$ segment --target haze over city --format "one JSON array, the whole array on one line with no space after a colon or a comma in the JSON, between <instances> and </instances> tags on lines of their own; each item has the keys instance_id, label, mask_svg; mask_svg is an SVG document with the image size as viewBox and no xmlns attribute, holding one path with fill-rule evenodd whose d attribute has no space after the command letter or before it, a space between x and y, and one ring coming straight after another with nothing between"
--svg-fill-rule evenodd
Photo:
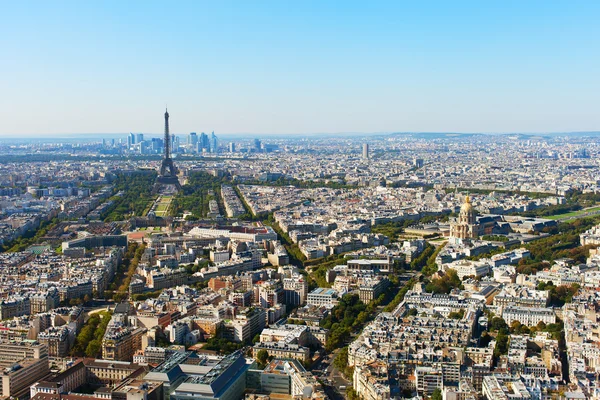
<instances>
[{"instance_id":1,"label":"haze over city","mask_svg":"<svg viewBox=\"0 0 600 400\"><path fill-rule=\"evenodd\" d=\"M497 4L473 2L276 2L124 2L116 1L94 2L65 1L59 2L4 2L0 35L4 56L0 68L0 111L2 136L140 132L161 133L159 112L167 103L174 116L172 132L183 133L202 129L224 134L295 134L352 132L563 132L600 130L600 81L597 75L600 53L599 3L594 1L569 2L553 1L502 2Z\"/></svg>"}]
</instances>

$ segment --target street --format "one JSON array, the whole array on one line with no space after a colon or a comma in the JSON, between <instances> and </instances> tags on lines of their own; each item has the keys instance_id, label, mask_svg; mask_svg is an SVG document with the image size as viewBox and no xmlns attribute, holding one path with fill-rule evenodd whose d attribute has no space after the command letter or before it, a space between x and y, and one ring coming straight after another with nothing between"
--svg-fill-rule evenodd
<instances>
[{"instance_id":1,"label":"street","mask_svg":"<svg viewBox=\"0 0 600 400\"><path fill-rule=\"evenodd\" d=\"M353 384L343 377L342 373L333 365L333 361L341 349L337 349L332 353L327 355L317 364L315 369L322 371L320 377L327 395L332 399L345 399L345 388L349 387ZM341 391L340 388L344 388Z\"/></svg>"}]
</instances>

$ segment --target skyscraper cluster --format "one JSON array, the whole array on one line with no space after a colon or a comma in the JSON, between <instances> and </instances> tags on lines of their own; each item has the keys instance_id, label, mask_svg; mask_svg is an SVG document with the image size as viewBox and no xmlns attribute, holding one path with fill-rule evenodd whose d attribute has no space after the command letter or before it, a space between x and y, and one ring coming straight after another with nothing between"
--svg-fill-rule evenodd
<instances>
[{"instance_id":1,"label":"skyscraper cluster","mask_svg":"<svg viewBox=\"0 0 600 400\"><path fill-rule=\"evenodd\" d=\"M196 132L192 132L188 135L187 146L188 151L192 153L218 153L219 148L218 141L217 137L213 131L210 136L202 132L199 137Z\"/></svg>"},{"instance_id":2,"label":"skyscraper cluster","mask_svg":"<svg viewBox=\"0 0 600 400\"><path fill-rule=\"evenodd\" d=\"M169 134L170 141L169 145L170 149L170 153L178 153L182 152L195 154L210 153L219 153L219 142L217 137L214 132L208 135L203 132L199 135L195 132L191 132L187 137L186 141L182 143L177 135ZM166 137L162 138L157 138L145 139L143 133L129 133L127 137L127 151L140 154L159 154L163 153L165 145Z\"/></svg>"}]
</instances>

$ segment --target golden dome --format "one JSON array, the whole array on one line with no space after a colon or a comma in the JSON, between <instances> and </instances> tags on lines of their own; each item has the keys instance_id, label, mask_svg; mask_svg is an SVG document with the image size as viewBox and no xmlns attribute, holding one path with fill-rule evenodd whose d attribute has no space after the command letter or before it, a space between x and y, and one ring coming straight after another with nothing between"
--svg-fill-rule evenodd
<instances>
[{"instance_id":1,"label":"golden dome","mask_svg":"<svg viewBox=\"0 0 600 400\"><path fill-rule=\"evenodd\" d=\"M473 208L470 199L471 198L467 195L465 199L465 201L461 207L461 213L464 213L471 212Z\"/></svg>"}]
</instances>

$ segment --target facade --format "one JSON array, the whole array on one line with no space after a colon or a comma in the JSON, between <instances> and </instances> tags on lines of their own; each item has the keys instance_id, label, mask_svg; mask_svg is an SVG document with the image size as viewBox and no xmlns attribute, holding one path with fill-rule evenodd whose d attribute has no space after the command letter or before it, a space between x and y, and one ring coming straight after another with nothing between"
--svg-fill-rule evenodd
<instances>
[{"instance_id":1,"label":"facade","mask_svg":"<svg viewBox=\"0 0 600 400\"><path fill-rule=\"evenodd\" d=\"M443 383L444 379L443 374L441 369L436 367L422 366L415 369L416 386L416 390L420 395L429 397L434 393L435 389L443 387Z\"/></svg>"},{"instance_id":2,"label":"facade","mask_svg":"<svg viewBox=\"0 0 600 400\"><path fill-rule=\"evenodd\" d=\"M30 397L33 398L38 393L52 394L67 393L73 391L87 382L87 371L83 360L77 360L72 366L48 381L39 381L30 387Z\"/></svg>"},{"instance_id":3,"label":"facade","mask_svg":"<svg viewBox=\"0 0 600 400\"><path fill-rule=\"evenodd\" d=\"M310 305L321 306L332 307L336 305L338 300L338 292L333 289L323 288L317 288L308 294L307 299L307 304Z\"/></svg>"},{"instance_id":4,"label":"facade","mask_svg":"<svg viewBox=\"0 0 600 400\"><path fill-rule=\"evenodd\" d=\"M535 308L546 307L550 300L549 291L547 290L541 291L518 285L503 287L501 292L496 295L493 300L493 304L499 307L511 305L522 307L530 307Z\"/></svg>"},{"instance_id":5,"label":"facade","mask_svg":"<svg viewBox=\"0 0 600 400\"><path fill-rule=\"evenodd\" d=\"M470 277L479 278L485 276L489 274L491 270L491 265L487 261L481 260L477 261L465 260L459 260L446 264L442 264L440 270L445 271L452 269L456 271L458 277L462 280L466 277Z\"/></svg>"},{"instance_id":6,"label":"facade","mask_svg":"<svg viewBox=\"0 0 600 400\"><path fill-rule=\"evenodd\" d=\"M166 327L165 332L168 336L168 338L171 343L182 344L185 342L185 337L191 330L190 324L191 325L190 321L177 320Z\"/></svg>"},{"instance_id":7,"label":"facade","mask_svg":"<svg viewBox=\"0 0 600 400\"><path fill-rule=\"evenodd\" d=\"M265 342L257 343L253 348L253 354L255 358L260 350L266 350L270 357L286 359L292 359L307 363L310 359L310 348L293 343L288 343L283 341L281 342Z\"/></svg>"},{"instance_id":8,"label":"facade","mask_svg":"<svg viewBox=\"0 0 600 400\"><path fill-rule=\"evenodd\" d=\"M131 361L135 352L142 347L142 337L146 331L146 328L140 328L124 327L122 328L107 330L102 342L102 358L106 360L125 361Z\"/></svg>"},{"instance_id":9,"label":"facade","mask_svg":"<svg viewBox=\"0 0 600 400\"><path fill-rule=\"evenodd\" d=\"M386 278L377 277L379 278L366 279L359 287L359 296L360 300L367 304L372 301L378 298L385 290L389 285L390 281Z\"/></svg>"},{"instance_id":10,"label":"facade","mask_svg":"<svg viewBox=\"0 0 600 400\"><path fill-rule=\"evenodd\" d=\"M30 303L31 313L34 314L46 312L50 310L59 306L60 300L58 293L55 289L53 290L49 290L48 292L38 293L30 297Z\"/></svg>"},{"instance_id":11,"label":"facade","mask_svg":"<svg viewBox=\"0 0 600 400\"><path fill-rule=\"evenodd\" d=\"M11 343L0 343L0 367L3 370L0 373L2 397L26 397L29 393L29 386L42 379L49 374L48 352L46 345L34 342L15 342Z\"/></svg>"},{"instance_id":12,"label":"facade","mask_svg":"<svg viewBox=\"0 0 600 400\"><path fill-rule=\"evenodd\" d=\"M253 338L256 334L261 332L265 325L267 316L264 309L260 308L251 308L242 313L236 315L235 319L227 321L223 324L224 330L224 337L227 339L238 342L244 342Z\"/></svg>"},{"instance_id":13,"label":"facade","mask_svg":"<svg viewBox=\"0 0 600 400\"><path fill-rule=\"evenodd\" d=\"M393 265L393 259L389 257L379 259L356 259L347 261L347 266L349 271L370 271L378 273L389 273Z\"/></svg>"},{"instance_id":14,"label":"facade","mask_svg":"<svg viewBox=\"0 0 600 400\"><path fill-rule=\"evenodd\" d=\"M556 316L553 310L549 308L518 307L515 306L506 306L502 312L502 317L509 326L514 321L519 321L522 325L531 326L535 326L540 322L547 324L556 323Z\"/></svg>"},{"instance_id":15,"label":"facade","mask_svg":"<svg viewBox=\"0 0 600 400\"><path fill-rule=\"evenodd\" d=\"M2 320L11 319L18 316L29 315L31 312L30 300L29 297L16 296L11 299L5 300L0 301L0 319Z\"/></svg>"},{"instance_id":16,"label":"facade","mask_svg":"<svg viewBox=\"0 0 600 400\"><path fill-rule=\"evenodd\" d=\"M306 302L308 294L308 282L302 275L298 274L293 274L292 277L286 278L283 279L283 287L285 295L285 304L293 306L303 305Z\"/></svg>"},{"instance_id":17,"label":"facade","mask_svg":"<svg viewBox=\"0 0 600 400\"><path fill-rule=\"evenodd\" d=\"M388 378L387 367L381 363L375 362L355 367L353 377L353 387L356 392L360 394L361 398L368 400L383 400L391 398L390 389Z\"/></svg>"},{"instance_id":18,"label":"facade","mask_svg":"<svg viewBox=\"0 0 600 400\"><path fill-rule=\"evenodd\" d=\"M83 360L86 370L86 379L88 383L99 385L114 385L129 377L141 374L144 370L144 368L138 365L128 362L107 360L89 359L87 358Z\"/></svg>"},{"instance_id":19,"label":"facade","mask_svg":"<svg viewBox=\"0 0 600 400\"><path fill-rule=\"evenodd\" d=\"M71 347L72 340L71 339L70 331L65 325L60 327L51 327L38 335L38 341L48 347L48 355L51 357L66 357L68 354Z\"/></svg>"}]
</instances>

